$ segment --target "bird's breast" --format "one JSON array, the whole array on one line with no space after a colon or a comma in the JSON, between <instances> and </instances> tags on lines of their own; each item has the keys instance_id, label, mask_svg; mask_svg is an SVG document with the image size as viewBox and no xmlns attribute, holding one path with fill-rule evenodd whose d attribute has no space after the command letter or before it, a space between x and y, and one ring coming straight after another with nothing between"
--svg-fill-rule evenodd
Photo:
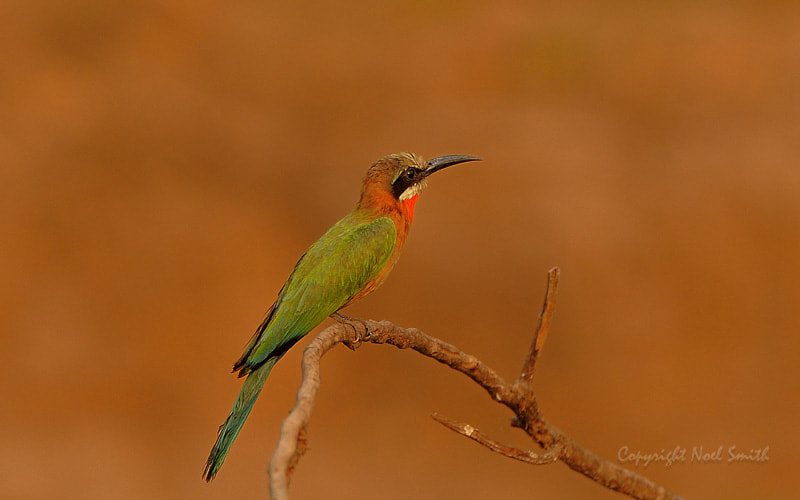
<instances>
[{"instance_id":1,"label":"bird's breast","mask_svg":"<svg viewBox=\"0 0 800 500\"><path fill-rule=\"evenodd\" d=\"M402 201L402 202L406 209L408 214L408 218L409 224L413 220L414 212L414 208L418 198L418 194L407 199Z\"/></svg>"}]
</instances>

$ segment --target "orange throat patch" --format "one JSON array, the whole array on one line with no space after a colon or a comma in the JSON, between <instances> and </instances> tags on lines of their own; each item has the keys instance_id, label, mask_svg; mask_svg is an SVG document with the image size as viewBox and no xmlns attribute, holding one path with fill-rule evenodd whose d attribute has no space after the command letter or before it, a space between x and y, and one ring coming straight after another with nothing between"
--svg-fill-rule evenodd
<instances>
[{"instance_id":1,"label":"orange throat patch","mask_svg":"<svg viewBox=\"0 0 800 500\"><path fill-rule=\"evenodd\" d=\"M415 204L418 198L418 194L407 199L402 201L403 205L404 205L408 213L409 223L413 220Z\"/></svg>"}]
</instances>

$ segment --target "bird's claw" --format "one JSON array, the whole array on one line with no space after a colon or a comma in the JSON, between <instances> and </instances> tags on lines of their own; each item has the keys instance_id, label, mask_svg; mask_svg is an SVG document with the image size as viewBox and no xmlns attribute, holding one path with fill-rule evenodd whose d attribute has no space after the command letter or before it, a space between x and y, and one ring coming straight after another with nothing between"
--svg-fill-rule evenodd
<instances>
[{"instance_id":1,"label":"bird's claw","mask_svg":"<svg viewBox=\"0 0 800 500\"><path fill-rule=\"evenodd\" d=\"M370 328L364 320L357 318L352 318L339 313L335 313L331 315L334 320L352 329L354 335L353 339L344 340L343 344L350 349L354 350L361 346L362 342L368 340L371 336Z\"/></svg>"}]
</instances>

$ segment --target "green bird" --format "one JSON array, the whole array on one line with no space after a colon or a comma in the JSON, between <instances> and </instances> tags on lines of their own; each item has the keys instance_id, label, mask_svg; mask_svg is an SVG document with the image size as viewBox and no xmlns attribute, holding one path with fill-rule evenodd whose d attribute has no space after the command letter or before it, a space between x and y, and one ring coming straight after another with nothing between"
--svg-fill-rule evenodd
<instances>
[{"instance_id":1,"label":"green bird","mask_svg":"<svg viewBox=\"0 0 800 500\"><path fill-rule=\"evenodd\" d=\"M232 444L242 427L275 363L297 342L325 319L344 307L370 293L382 284L397 261L411 225L419 192L425 187L428 176L449 166L481 159L470 155L451 155L434 158L426 163L417 155L410 153L398 153L379 159L368 170L362 185L361 195L355 209L334 225L302 255L239 359L234 364L233 371L246 378L227 419L221 426L203 473L205 480L210 481L216 476Z\"/></svg>"}]
</instances>

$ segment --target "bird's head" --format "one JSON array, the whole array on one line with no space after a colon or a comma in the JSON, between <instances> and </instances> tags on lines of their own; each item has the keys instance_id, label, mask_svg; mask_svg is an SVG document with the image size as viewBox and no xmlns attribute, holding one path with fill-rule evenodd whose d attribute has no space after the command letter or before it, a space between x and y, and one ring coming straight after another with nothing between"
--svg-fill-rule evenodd
<instances>
[{"instance_id":1,"label":"bird's head","mask_svg":"<svg viewBox=\"0 0 800 500\"><path fill-rule=\"evenodd\" d=\"M465 162L481 160L479 157L467 155L451 155L436 157L426 162L416 154L404 152L383 157L374 163L367 172L362 193L362 203L373 194L380 190L385 197L385 193L390 194L395 201L404 202L415 198L426 185L426 180L431 174L450 166Z\"/></svg>"}]
</instances>

